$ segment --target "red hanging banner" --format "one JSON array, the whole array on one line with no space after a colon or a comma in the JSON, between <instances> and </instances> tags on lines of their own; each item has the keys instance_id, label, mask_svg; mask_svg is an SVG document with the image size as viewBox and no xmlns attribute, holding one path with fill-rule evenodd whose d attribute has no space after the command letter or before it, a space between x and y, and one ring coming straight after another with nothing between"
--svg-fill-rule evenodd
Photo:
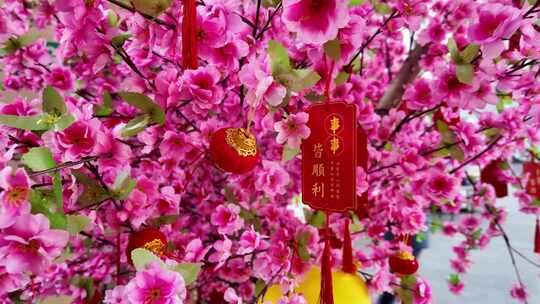
<instances>
[{"instance_id":1,"label":"red hanging banner","mask_svg":"<svg viewBox=\"0 0 540 304\"><path fill-rule=\"evenodd\" d=\"M525 174L529 173L529 178L527 183L526 188L527 193L535 198L540 199L540 163L532 162L526 162L523 166L523 173Z\"/></svg>"},{"instance_id":2,"label":"red hanging banner","mask_svg":"<svg viewBox=\"0 0 540 304\"><path fill-rule=\"evenodd\" d=\"M355 210L357 206L356 201L357 197L356 191L357 141L356 114L356 105L342 102L329 102L310 106L307 110L309 117L307 125L311 131L310 136L302 142L302 194L303 202L314 209L332 212L344 212L348 210Z\"/></svg>"}]
</instances>

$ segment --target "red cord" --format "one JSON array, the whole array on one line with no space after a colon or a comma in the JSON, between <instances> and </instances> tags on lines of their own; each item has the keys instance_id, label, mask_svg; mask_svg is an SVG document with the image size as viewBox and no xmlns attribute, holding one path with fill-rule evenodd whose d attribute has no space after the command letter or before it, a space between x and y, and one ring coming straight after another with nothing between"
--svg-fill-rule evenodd
<instances>
[{"instance_id":1,"label":"red cord","mask_svg":"<svg viewBox=\"0 0 540 304\"><path fill-rule=\"evenodd\" d=\"M184 69L197 69L198 65L197 48L197 21L196 4L196 0L184 0L183 18L182 29L182 65Z\"/></svg>"}]
</instances>

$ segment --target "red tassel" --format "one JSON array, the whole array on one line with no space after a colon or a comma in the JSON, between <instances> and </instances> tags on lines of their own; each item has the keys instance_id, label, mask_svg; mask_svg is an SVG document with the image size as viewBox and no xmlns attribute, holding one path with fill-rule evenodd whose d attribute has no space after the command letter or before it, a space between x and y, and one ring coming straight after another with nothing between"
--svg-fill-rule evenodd
<instances>
[{"instance_id":1,"label":"red tassel","mask_svg":"<svg viewBox=\"0 0 540 304\"><path fill-rule=\"evenodd\" d=\"M540 225L539 220L537 217L536 222L535 237L535 241L534 252L540 254Z\"/></svg>"},{"instance_id":2,"label":"red tassel","mask_svg":"<svg viewBox=\"0 0 540 304\"><path fill-rule=\"evenodd\" d=\"M319 300L319 304L334 304L333 295L332 272L331 256L330 233L331 231L329 225L330 217L330 213L326 213L326 231L328 231L327 237L325 239L325 245L322 256L321 261L321 282Z\"/></svg>"},{"instance_id":3,"label":"red tassel","mask_svg":"<svg viewBox=\"0 0 540 304\"><path fill-rule=\"evenodd\" d=\"M352 246L352 241L349 228L349 219L347 218L345 222L344 233L344 240L342 262L342 269L344 272L354 274L356 271L356 267L354 263L353 251Z\"/></svg>"},{"instance_id":4,"label":"red tassel","mask_svg":"<svg viewBox=\"0 0 540 304\"><path fill-rule=\"evenodd\" d=\"M197 21L196 4L196 0L184 0L183 16L182 31L182 67L185 69L197 69L198 65L197 48Z\"/></svg>"},{"instance_id":5,"label":"red tassel","mask_svg":"<svg viewBox=\"0 0 540 304\"><path fill-rule=\"evenodd\" d=\"M334 304L333 295L332 273L331 256L331 251L330 242L328 238L325 241L325 245L322 258L321 264L321 277L320 300L320 304Z\"/></svg>"}]
</instances>

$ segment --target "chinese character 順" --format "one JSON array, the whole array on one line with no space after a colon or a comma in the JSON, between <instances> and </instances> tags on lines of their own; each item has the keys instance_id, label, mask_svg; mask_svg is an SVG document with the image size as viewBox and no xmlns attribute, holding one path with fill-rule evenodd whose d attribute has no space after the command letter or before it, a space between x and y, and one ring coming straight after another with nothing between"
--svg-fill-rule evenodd
<instances>
[{"instance_id":1,"label":"chinese character \u9806","mask_svg":"<svg viewBox=\"0 0 540 304\"><path fill-rule=\"evenodd\" d=\"M313 175L318 177L325 176L324 169L324 164L320 163L322 164L313 164L312 176Z\"/></svg>"}]
</instances>

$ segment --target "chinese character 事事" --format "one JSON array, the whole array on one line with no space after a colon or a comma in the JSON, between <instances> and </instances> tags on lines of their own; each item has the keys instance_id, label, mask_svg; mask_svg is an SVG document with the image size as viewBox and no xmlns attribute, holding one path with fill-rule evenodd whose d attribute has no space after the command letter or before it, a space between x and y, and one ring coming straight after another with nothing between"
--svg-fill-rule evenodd
<instances>
[{"instance_id":1,"label":"chinese character \u4e8b\u4e8b","mask_svg":"<svg viewBox=\"0 0 540 304\"><path fill-rule=\"evenodd\" d=\"M330 148L331 150L334 155L336 154L340 147L340 139L335 136L333 136L330 141Z\"/></svg>"},{"instance_id":2,"label":"chinese character \u4e8b\u4e8b","mask_svg":"<svg viewBox=\"0 0 540 304\"><path fill-rule=\"evenodd\" d=\"M312 189L311 189L314 196L319 196L322 198L324 198L324 183L320 183L316 182L312 187Z\"/></svg>"},{"instance_id":3,"label":"chinese character \u4e8b\u4e8b","mask_svg":"<svg viewBox=\"0 0 540 304\"><path fill-rule=\"evenodd\" d=\"M314 164L313 166L312 175L319 177L324 176L325 176L324 169L324 164L320 163L322 164Z\"/></svg>"},{"instance_id":4,"label":"chinese character \u4e8b\u4e8b","mask_svg":"<svg viewBox=\"0 0 540 304\"><path fill-rule=\"evenodd\" d=\"M330 121L330 130L334 133L332 134L336 134L336 132L340 127L340 120L337 116L333 116Z\"/></svg>"},{"instance_id":5,"label":"chinese character \u4e8b\u4e8b","mask_svg":"<svg viewBox=\"0 0 540 304\"><path fill-rule=\"evenodd\" d=\"M317 158L322 158L323 149L323 145L320 143L318 143L313 146L314 157Z\"/></svg>"}]
</instances>

